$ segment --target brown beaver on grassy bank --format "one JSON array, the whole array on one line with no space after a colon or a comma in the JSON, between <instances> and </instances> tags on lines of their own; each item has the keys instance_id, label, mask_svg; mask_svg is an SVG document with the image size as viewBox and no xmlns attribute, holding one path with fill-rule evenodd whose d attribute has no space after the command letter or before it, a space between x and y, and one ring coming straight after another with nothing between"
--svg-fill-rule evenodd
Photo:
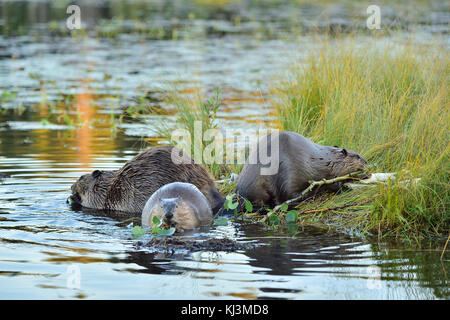
<instances>
[{"instance_id":1,"label":"brown beaver on grassy bank","mask_svg":"<svg viewBox=\"0 0 450 320\"><path fill-rule=\"evenodd\" d=\"M74 203L87 208L118 211L141 214L146 202L154 192L164 185L174 182L184 182L193 184L205 195L213 211L217 212L223 204L224 199L217 189L213 180L205 168L193 162L193 160L176 147L170 146L163 146L150 148L140 153L124 165L121 169L114 171L104 171L96 170L89 174L83 175L72 186L72 193L71 198ZM183 163L175 163L172 159L173 153L183 158Z\"/></svg>"},{"instance_id":2,"label":"brown beaver on grassy bank","mask_svg":"<svg viewBox=\"0 0 450 320\"><path fill-rule=\"evenodd\" d=\"M274 206L296 197L309 186L309 181L318 181L324 179L329 179L365 169L367 162L362 156L350 150L335 147L319 145L299 134L293 132L283 131L269 134L260 139L256 145L251 148L249 156L239 176L236 188L236 193L247 199L258 207L265 205ZM343 182L321 186L321 190L335 191L339 190ZM265 150L270 150L268 157L264 157Z\"/></svg>"}]
</instances>

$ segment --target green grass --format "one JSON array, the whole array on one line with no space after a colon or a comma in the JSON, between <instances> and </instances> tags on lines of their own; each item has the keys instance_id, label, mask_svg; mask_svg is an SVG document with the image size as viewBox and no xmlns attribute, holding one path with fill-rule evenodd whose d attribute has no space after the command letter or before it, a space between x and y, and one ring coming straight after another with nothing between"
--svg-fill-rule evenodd
<instances>
[{"instance_id":1,"label":"green grass","mask_svg":"<svg viewBox=\"0 0 450 320\"><path fill-rule=\"evenodd\" d=\"M297 207L298 217L297 223L330 226L341 230L419 240L426 236L447 235L450 227L448 210L449 198L449 114L448 87L450 58L448 51L433 46L425 48L413 45L394 45L382 47L373 45L361 46L341 39L339 48L325 42L321 48L290 69L288 77L278 83L272 97L278 117L281 130L295 131L321 144L342 146L362 154L372 166L371 172L397 172L397 179L368 189L351 191L333 195L327 194L310 201L302 203ZM184 128L191 133L191 149L194 145L194 122L201 121L203 134L206 130L217 127L216 115L221 103L218 91L213 97L207 98L197 95L195 100L177 95L172 96L168 102L176 108L175 120L177 128ZM217 179L227 176L232 172L239 173L242 166L217 164L204 164ZM173 126L162 121L157 129L159 135L172 143ZM222 193L229 194L234 191L234 183L225 183L219 187ZM286 223L288 211L278 213L278 221ZM202 141L202 150L210 142ZM255 221L261 218L254 214Z\"/></svg>"},{"instance_id":2,"label":"green grass","mask_svg":"<svg viewBox=\"0 0 450 320\"><path fill-rule=\"evenodd\" d=\"M357 201L369 196L374 199L370 203L348 209L327 211L315 214L300 215L304 221L331 221L360 231L419 239L425 235L446 235L449 230L449 135L450 111L448 98L449 72L449 52L442 48L432 47L423 48L414 45L377 47L369 45L362 48L355 45L334 47L328 43L291 69L288 79L281 82L275 91L274 98L281 129L297 132L320 144L337 145L351 149L365 156L369 163L375 165L372 172L398 172L398 179L365 192L356 191L327 198L321 206L336 207L340 202ZM400 181L411 180L422 179L416 183L406 183ZM299 212L304 211L306 204L300 207Z\"/></svg>"},{"instance_id":3,"label":"green grass","mask_svg":"<svg viewBox=\"0 0 450 320\"><path fill-rule=\"evenodd\" d=\"M196 152L194 148L197 146L201 148L201 153L212 142L204 139L206 130L215 129L219 130L216 118L216 114L221 104L220 91L216 90L214 95L210 97L205 97L197 93L194 99L184 96L178 95L175 90L167 99L168 104L174 106L176 111L175 118L175 123L167 123L165 118L161 120L156 128L157 135L163 138L173 145L178 145L177 141L174 141L172 135L175 129L185 129L190 135L190 150L186 150L195 161L195 156ZM232 172L239 173L240 169L243 165L233 164L211 163L205 163L202 158L199 163L207 167L209 171L216 179L220 179L224 177L228 177ZM230 189L229 184L223 184L223 191ZM201 134L196 136L196 130Z\"/></svg>"}]
</instances>

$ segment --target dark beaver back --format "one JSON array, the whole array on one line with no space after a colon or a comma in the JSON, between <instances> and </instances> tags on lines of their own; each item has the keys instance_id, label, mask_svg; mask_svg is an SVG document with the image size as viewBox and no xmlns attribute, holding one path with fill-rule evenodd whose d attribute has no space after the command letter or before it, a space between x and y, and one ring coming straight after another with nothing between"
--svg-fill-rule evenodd
<instances>
[{"instance_id":1,"label":"dark beaver back","mask_svg":"<svg viewBox=\"0 0 450 320\"><path fill-rule=\"evenodd\" d=\"M350 150L334 147L319 145L295 132L282 131L277 133L271 133L259 140L253 152L258 152L259 144L267 141L271 149L275 142L279 144L278 171L272 175L262 175L260 169L264 166L260 163L252 164L247 161L239 176L236 191L253 203L269 205L278 204L296 196L308 186L310 181L315 181L333 178L364 169L367 161L358 154ZM328 187L335 190L334 186Z\"/></svg>"},{"instance_id":2,"label":"dark beaver back","mask_svg":"<svg viewBox=\"0 0 450 320\"><path fill-rule=\"evenodd\" d=\"M172 151L182 153L179 149L174 150L174 146L164 146L160 147L156 147L145 150L129 161L118 171L109 188L105 200L105 208L112 210L117 210L131 212L141 212L146 202L151 195L163 185L174 182L184 182L193 184L202 191L210 202L212 208L216 207L218 201L223 200L222 196L218 192L215 187L214 182L205 168L195 163L188 156L190 163L185 163L175 164L172 160Z\"/></svg>"}]
</instances>

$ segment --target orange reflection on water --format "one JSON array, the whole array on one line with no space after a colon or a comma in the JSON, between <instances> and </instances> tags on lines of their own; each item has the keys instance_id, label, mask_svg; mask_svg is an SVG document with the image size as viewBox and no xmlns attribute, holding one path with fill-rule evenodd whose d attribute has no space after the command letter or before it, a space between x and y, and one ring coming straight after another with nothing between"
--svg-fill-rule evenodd
<instances>
[{"instance_id":1,"label":"orange reflection on water","mask_svg":"<svg viewBox=\"0 0 450 320\"><path fill-rule=\"evenodd\" d=\"M87 168L91 167L92 146L93 134L92 129L90 125L91 120L94 115L94 111L91 104L93 100L92 94L89 93L87 85L83 85L82 88L83 92L76 95L72 106L76 109L78 116L81 121L80 125L76 132L78 148L77 159L80 164L81 168ZM82 82L86 84L92 80L90 79L83 79Z\"/></svg>"}]
</instances>

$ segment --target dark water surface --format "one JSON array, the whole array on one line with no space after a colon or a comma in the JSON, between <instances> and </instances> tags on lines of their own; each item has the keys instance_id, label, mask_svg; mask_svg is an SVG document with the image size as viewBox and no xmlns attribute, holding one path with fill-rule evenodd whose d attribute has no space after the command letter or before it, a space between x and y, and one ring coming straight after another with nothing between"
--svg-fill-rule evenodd
<instances>
[{"instance_id":1,"label":"dark water surface","mask_svg":"<svg viewBox=\"0 0 450 320\"><path fill-rule=\"evenodd\" d=\"M205 299L226 298L261 299L449 299L449 253L440 260L444 239L425 244L422 249L414 249L405 244L365 239L314 228L299 229L295 236L287 229L272 230L260 225L235 223L226 227L215 227L190 237L206 236L252 241L266 245L235 252L204 251L192 253L181 252L169 253L136 248L130 226L122 225L114 219L72 210L66 202L72 183L81 175L96 169L117 169L144 148L160 141L151 129L158 119L171 119L171 115L151 115L136 119L125 115L126 110L143 102L147 106L170 108L162 98L169 87L176 86L179 93L189 95L198 90L208 93L220 87L224 101L217 118L222 127L245 128L277 125L268 98L272 81L283 75L290 61L300 59L316 48L314 30L319 36L364 29L366 16L364 5L345 2L338 4L283 1L140 1L80 2L84 31L71 36L65 28L66 1L0 1L0 243L0 299L28 298L37 299L71 298L90 299ZM375 38L371 33L358 35L358 41L401 41L406 37L416 37L419 44L434 36L448 46L448 7L438 1L424 4L420 0L416 6L381 6L387 21L399 30Z\"/></svg>"}]
</instances>

